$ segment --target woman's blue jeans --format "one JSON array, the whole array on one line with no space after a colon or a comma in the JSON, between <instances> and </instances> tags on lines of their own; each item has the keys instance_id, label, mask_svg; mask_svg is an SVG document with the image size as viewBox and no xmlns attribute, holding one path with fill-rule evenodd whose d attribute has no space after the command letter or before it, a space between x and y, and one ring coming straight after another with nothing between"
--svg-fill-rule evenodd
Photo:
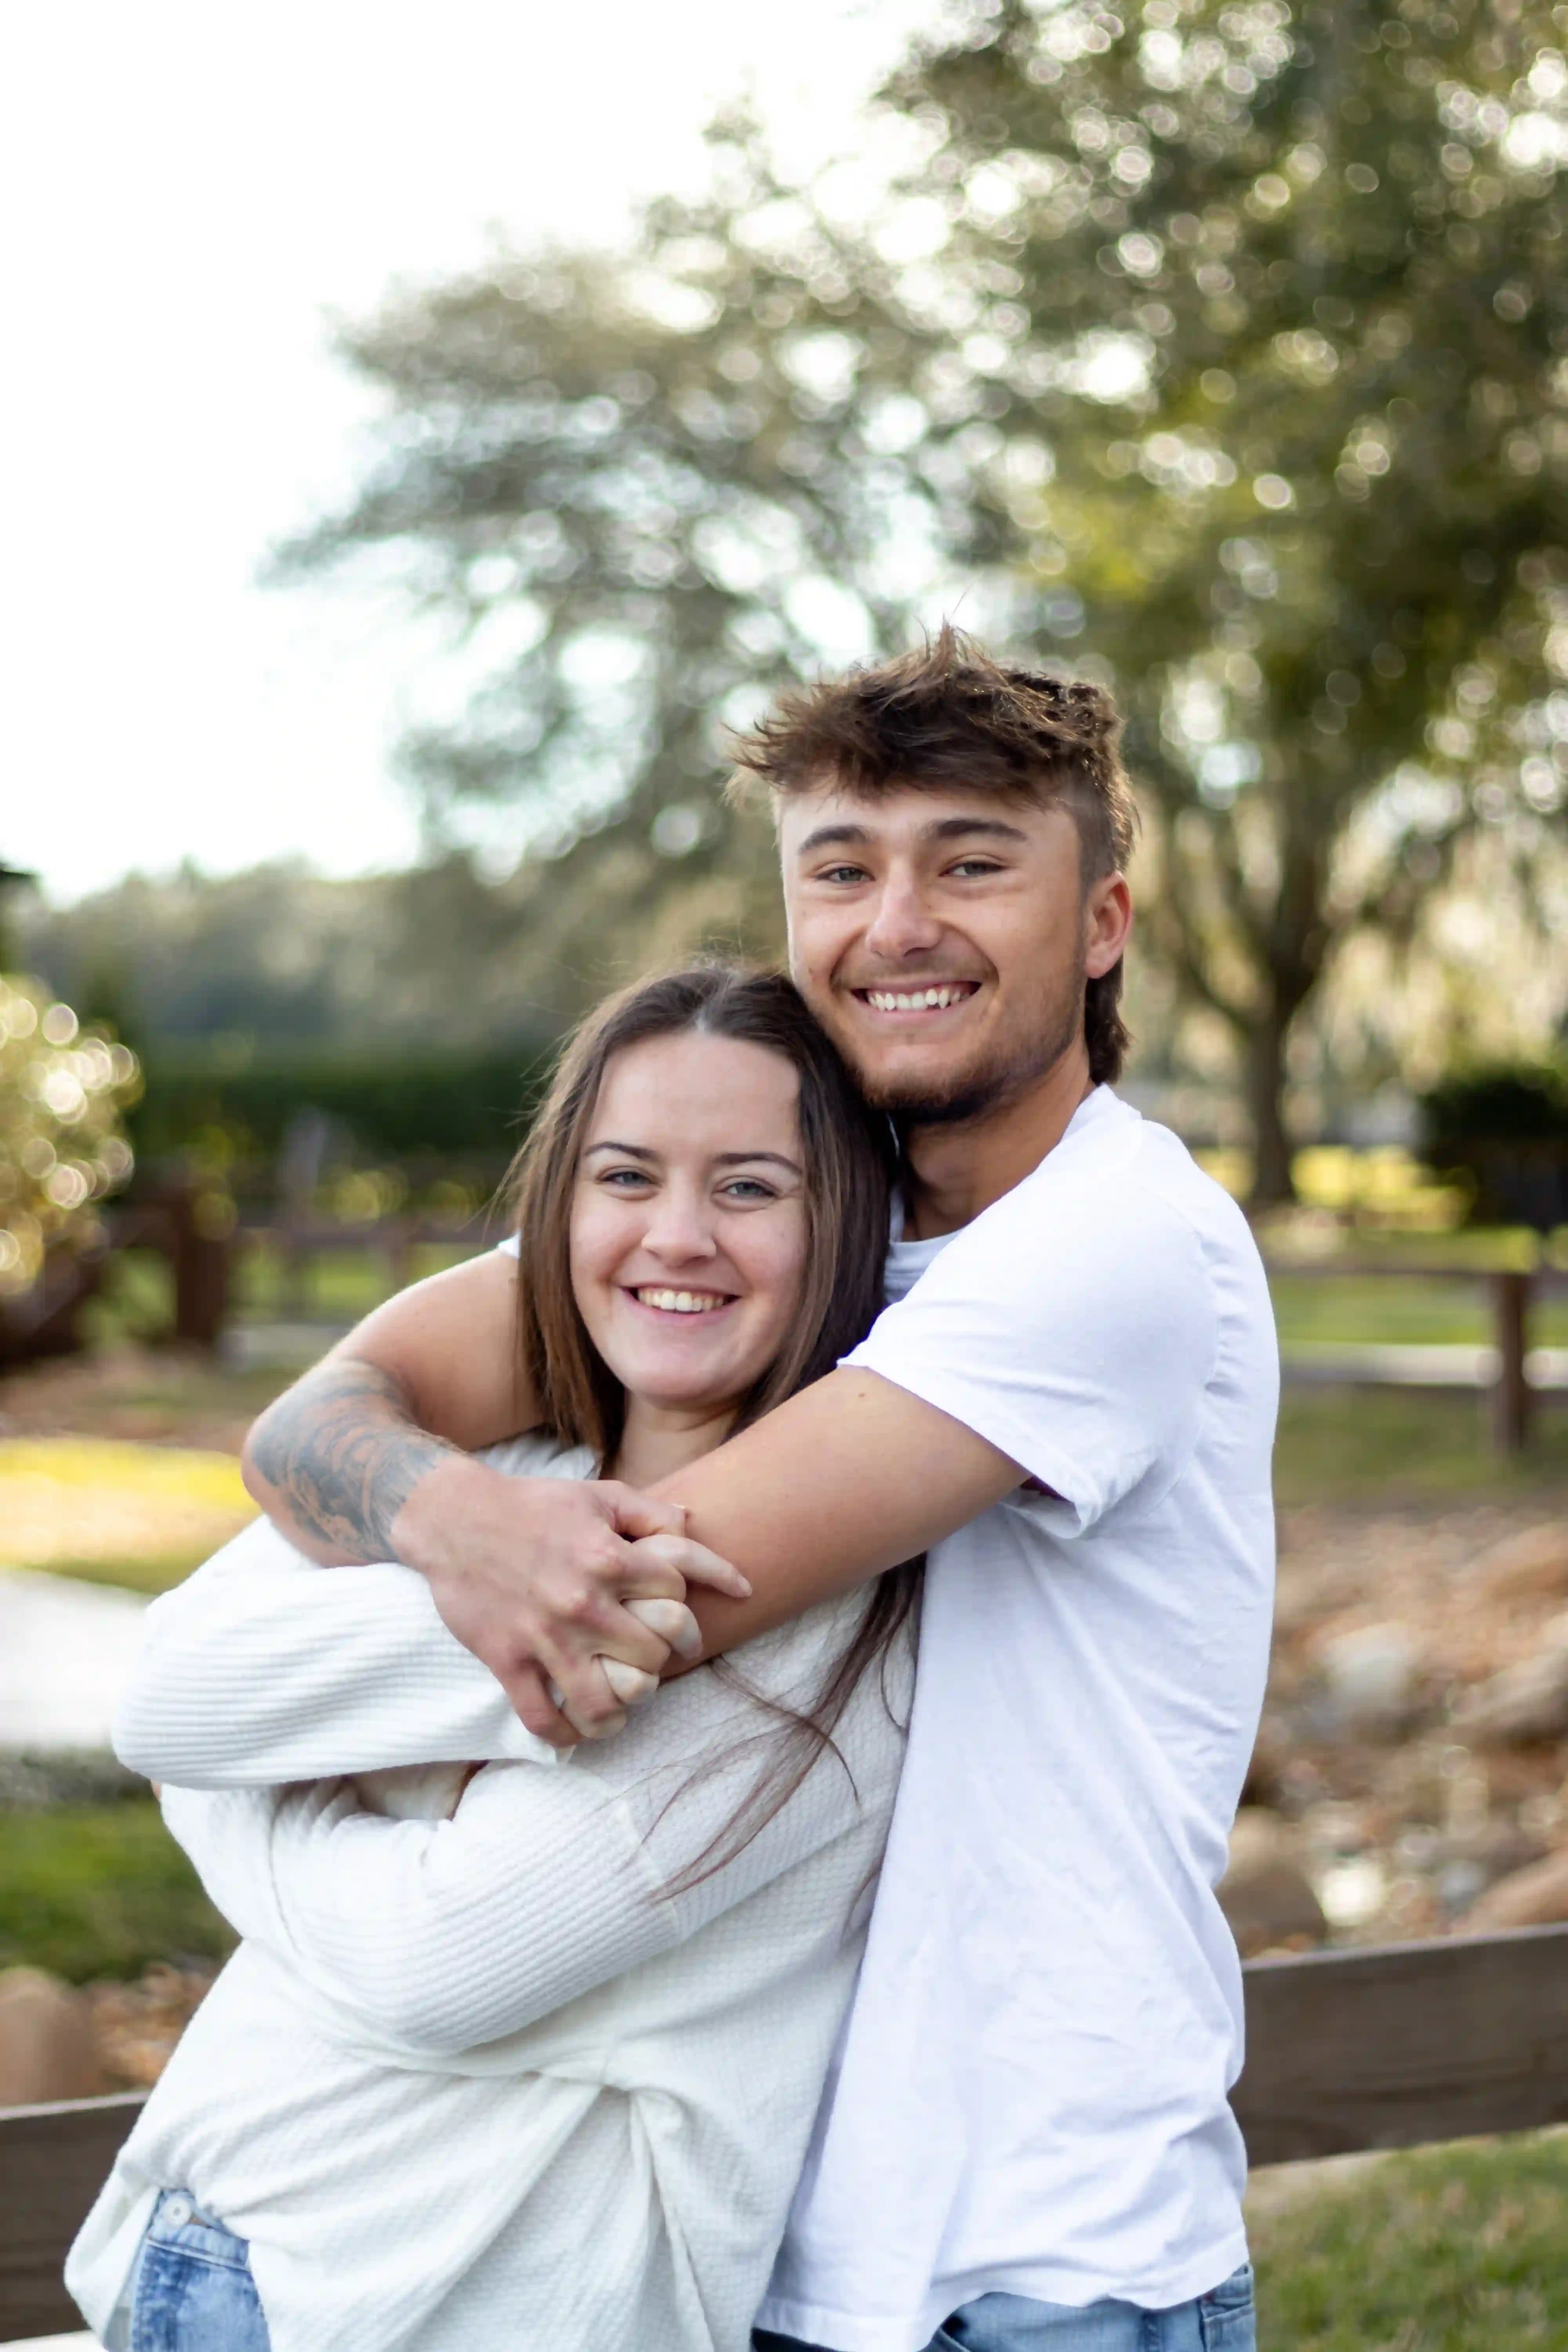
<instances>
[{"instance_id":1,"label":"woman's blue jeans","mask_svg":"<svg viewBox=\"0 0 1568 2352\"><path fill-rule=\"evenodd\" d=\"M268 2326L250 2272L247 2243L200 2210L187 2192L175 2189L162 2192L143 2240L137 2268L131 2328L131 2352L270 2352Z\"/></svg>"},{"instance_id":2,"label":"woman's blue jeans","mask_svg":"<svg viewBox=\"0 0 1568 2352\"><path fill-rule=\"evenodd\" d=\"M1103 2301L1080 2308L1070 2308L1001 2293L988 2294L953 2314L931 2340L925 2352L1257 2352L1252 2270L1247 2264L1213 2290L1187 2304L1157 2312L1118 2301ZM815 2352L787 2337L758 2330L753 2339L755 2352Z\"/></svg>"}]
</instances>

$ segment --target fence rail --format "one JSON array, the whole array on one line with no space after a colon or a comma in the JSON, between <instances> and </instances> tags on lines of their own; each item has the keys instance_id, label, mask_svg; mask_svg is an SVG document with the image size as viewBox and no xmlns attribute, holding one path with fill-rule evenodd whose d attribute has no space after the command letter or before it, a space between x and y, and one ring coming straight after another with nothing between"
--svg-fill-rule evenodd
<instances>
[{"instance_id":1,"label":"fence rail","mask_svg":"<svg viewBox=\"0 0 1568 2352\"><path fill-rule=\"evenodd\" d=\"M1521 1454L1528 1447L1538 1393L1530 1376L1532 1310L1539 1298L1568 1288L1568 1273L1550 1265L1526 1269L1488 1269L1446 1265L1376 1262L1349 1263L1327 1260L1272 1262L1268 1268L1270 1279L1413 1279L1484 1286L1489 1298L1496 1370L1488 1386L1493 1448L1507 1456ZM1352 1373L1351 1381L1376 1386L1406 1384L1384 1373L1370 1378Z\"/></svg>"},{"instance_id":2,"label":"fence rail","mask_svg":"<svg viewBox=\"0 0 1568 2352\"><path fill-rule=\"evenodd\" d=\"M1245 1967L1248 2059L1233 2100L1253 2166L1539 2128L1568 2121L1568 1926L1496 1936L1251 1962ZM59 2281L65 2253L142 2103L132 2096L0 2112L0 2336L39 2335L80 2323Z\"/></svg>"}]
</instances>

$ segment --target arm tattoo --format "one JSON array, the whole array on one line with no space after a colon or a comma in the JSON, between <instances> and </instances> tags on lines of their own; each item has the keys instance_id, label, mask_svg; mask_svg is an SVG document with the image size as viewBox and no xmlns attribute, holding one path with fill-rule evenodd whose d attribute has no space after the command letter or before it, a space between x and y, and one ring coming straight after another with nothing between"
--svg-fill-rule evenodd
<instances>
[{"instance_id":1,"label":"arm tattoo","mask_svg":"<svg viewBox=\"0 0 1568 2352\"><path fill-rule=\"evenodd\" d=\"M262 1417L251 1440L256 1466L285 1502L290 1517L331 1546L368 1562L394 1559L392 1525L415 1486L431 1468L461 1451L416 1425L406 1391L392 1375L367 1362L346 1360L319 1367L285 1393Z\"/></svg>"}]
</instances>

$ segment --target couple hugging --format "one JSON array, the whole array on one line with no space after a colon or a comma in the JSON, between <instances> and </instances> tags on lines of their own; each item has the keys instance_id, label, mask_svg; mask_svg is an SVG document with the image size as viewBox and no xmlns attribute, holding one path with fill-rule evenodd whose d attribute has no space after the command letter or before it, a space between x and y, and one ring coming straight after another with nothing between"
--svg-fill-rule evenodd
<instances>
[{"instance_id":1,"label":"couple hugging","mask_svg":"<svg viewBox=\"0 0 1568 2352\"><path fill-rule=\"evenodd\" d=\"M174 2055L71 2253L70 2287L115 2352L1252 2352L1255 2326L1240 2205L1245 2154L1226 2095L1240 2063L1240 1969L1214 1894L1261 1705L1270 1614L1275 1345L1265 1278L1243 1217L1172 1136L1117 1099L1131 805L1101 692L1000 667L948 630L923 652L793 695L740 748L774 802L794 980L708 965L626 990L582 1025L519 1160L510 1242L384 1306L258 1423L247 1475L268 1515L154 1608L119 1736L242 1942Z\"/></svg>"}]
</instances>

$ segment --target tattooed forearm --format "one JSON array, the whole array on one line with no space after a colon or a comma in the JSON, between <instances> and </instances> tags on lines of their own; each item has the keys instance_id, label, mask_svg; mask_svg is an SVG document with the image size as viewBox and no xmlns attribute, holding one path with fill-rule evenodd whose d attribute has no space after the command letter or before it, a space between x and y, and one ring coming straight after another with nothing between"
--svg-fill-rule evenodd
<instances>
[{"instance_id":1,"label":"tattooed forearm","mask_svg":"<svg viewBox=\"0 0 1568 2352\"><path fill-rule=\"evenodd\" d=\"M367 1361L342 1360L324 1363L277 1400L253 1428L247 1451L250 1465L270 1491L263 1498L270 1515L315 1544L364 1562L394 1559L393 1525L413 1488L427 1472L459 1451L417 1426L406 1391L394 1376Z\"/></svg>"}]
</instances>

